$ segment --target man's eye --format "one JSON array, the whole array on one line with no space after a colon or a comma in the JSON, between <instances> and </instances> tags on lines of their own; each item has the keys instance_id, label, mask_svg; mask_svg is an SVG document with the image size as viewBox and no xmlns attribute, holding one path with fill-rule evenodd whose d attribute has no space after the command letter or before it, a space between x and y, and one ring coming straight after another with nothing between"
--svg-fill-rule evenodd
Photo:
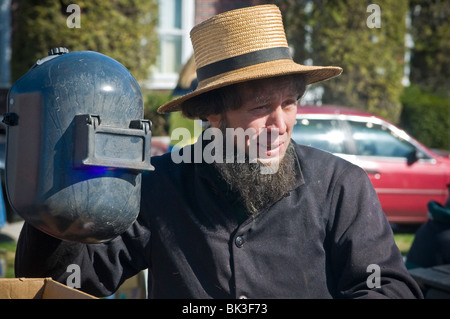
<instances>
[{"instance_id":1,"label":"man's eye","mask_svg":"<svg viewBox=\"0 0 450 319\"><path fill-rule=\"evenodd\" d=\"M282 105L283 107L287 107L292 105L296 105L297 104L297 100L292 99L294 100L289 100L285 101Z\"/></svg>"},{"instance_id":2,"label":"man's eye","mask_svg":"<svg viewBox=\"0 0 450 319\"><path fill-rule=\"evenodd\" d=\"M257 106L252 109L255 110L263 110L269 107L266 105L259 105L261 106Z\"/></svg>"}]
</instances>

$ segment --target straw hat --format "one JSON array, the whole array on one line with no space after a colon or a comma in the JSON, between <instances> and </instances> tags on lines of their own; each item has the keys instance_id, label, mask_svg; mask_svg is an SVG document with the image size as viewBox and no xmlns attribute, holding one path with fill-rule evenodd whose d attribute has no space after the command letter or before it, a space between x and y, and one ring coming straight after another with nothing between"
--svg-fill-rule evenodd
<instances>
[{"instance_id":1,"label":"straw hat","mask_svg":"<svg viewBox=\"0 0 450 319\"><path fill-rule=\"evenodd\" d=\"M198 86L193 92L178 98L159 107L158 112L167 113L180 110L181 104L189 99L209 91L232 84L251 80L291 74L305 74L307 84L311 84L338 76L343 70L338 67L307 66L295 63L290 55L282 20L281 12L276 5L261 5L226 12L215 16L195 26L190 33L197 69Z\"/></svg>"}]
</instances>

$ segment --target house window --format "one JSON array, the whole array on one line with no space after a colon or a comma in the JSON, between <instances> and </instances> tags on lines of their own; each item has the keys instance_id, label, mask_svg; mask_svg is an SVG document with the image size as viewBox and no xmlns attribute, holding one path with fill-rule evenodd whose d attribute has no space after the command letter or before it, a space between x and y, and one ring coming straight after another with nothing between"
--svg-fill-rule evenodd
<instances>
[{"instance_id":1,"label":"house window","mask_svg":"<svg viewBox=\"0 0 450 319\"><path fill-rule=\"evenodd\" d=\"M194 25L195 4L195 0L159 0L159 18L158 33L160 44L159 52L156 65L152 69L152 73L151 80L147 86L152 89L173 89L178 79L178 72L191 55L193 51L190 39L189 33Z\"/></svg>"}]
</instances>

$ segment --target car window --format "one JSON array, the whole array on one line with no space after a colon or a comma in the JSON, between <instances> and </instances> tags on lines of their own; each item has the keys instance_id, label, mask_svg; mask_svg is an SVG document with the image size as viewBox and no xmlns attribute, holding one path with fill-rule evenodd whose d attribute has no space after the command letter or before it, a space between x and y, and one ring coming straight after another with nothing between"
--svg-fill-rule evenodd
<instances>
[{"instance_id":1,"label":"car window","mask_svg":"<svg viewBox=\"0 0 450 319\"><path fill-rule=\"evenodd\" d=\"M293 129L292 135L292 139L299 144L315 147L332 153L344 153L344 143L345 137L344 133L341 129L338 120L314 119L298 119Z\"/></svg>"},{"instance_id":2,"label":"car window","mask_svg":"<svg viewBox=\"0 0 450 319\"><path fill-rule=\"evenodd\" d=\"M407 141L396 135L390 130L384 126L368 122L361 122L349 121L352 133L352 136L355 143L357 155L370 156L399 157L408 157L415 149L415 147Z\"/></svg>"}]
</instances>

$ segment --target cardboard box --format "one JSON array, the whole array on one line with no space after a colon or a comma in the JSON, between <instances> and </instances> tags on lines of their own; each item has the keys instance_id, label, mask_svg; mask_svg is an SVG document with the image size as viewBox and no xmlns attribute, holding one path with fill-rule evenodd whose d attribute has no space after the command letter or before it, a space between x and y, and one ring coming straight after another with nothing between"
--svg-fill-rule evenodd
<instances>
[{"instance_id":1,"label":"cardboard box","mask_svg":"<svg viewBox=\"0 0 450 319\"><path fill-rule=\"evenodd\" d=\"M96 297L54 281L50 278L0 278L0 299L97 299Z\"/></svg>"}]
</instances>

